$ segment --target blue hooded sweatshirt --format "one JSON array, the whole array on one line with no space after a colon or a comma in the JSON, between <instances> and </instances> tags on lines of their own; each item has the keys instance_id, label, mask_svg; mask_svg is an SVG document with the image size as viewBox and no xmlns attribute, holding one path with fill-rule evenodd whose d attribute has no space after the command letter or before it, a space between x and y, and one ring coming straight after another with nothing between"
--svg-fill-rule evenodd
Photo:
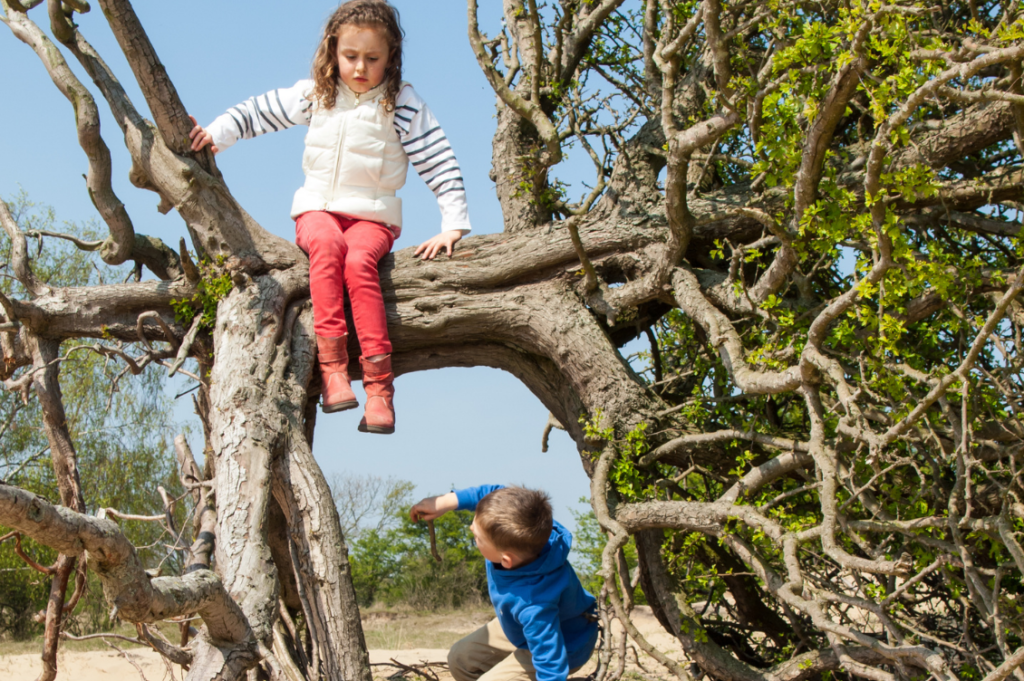
<instances>
[{"instance_id":1,"label":"blue hooded sweatshirt","mask_svg":"<svg viewBox=\"0 0 1024 681\"><path fill-rule=\"evenodd\" d=\"M572 541L572 534L557 522L553 522L553 529L546 545L536 559L521 567L506 569L487 560L486 569L490 597L503 631L513 646L530 650L538 681L565 681L570 670L581 666L588 660L595 646L598 633L597 623L584 615L595 608L595 598L583 588L568 559ZM456 491L459 503L458 510L475 511L477 504L485 496L503 486L485 485Z\"/></svg>"}]
</instances>

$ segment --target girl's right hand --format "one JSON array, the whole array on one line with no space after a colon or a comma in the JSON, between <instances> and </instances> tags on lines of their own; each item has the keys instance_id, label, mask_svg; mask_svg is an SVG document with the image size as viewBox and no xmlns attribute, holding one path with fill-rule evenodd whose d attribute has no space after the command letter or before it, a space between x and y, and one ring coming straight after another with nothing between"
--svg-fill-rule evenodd
<instances>
[{"instance_id":1,"label":"girl's right hand","mask_svg":"<svg viewBox=\"0 0 1024 681\"><path fill-rule=\"evenodd\" d=\"M189 116L195 127L190 131L189 136L192 141L191 146L191 151L198 151L208 145L211 145L211 151L216 155L219 151L218 147L212 143L212 136L203 128L199 125L193 116Z\"/></svg>"},{"instance_id":2,"label":"girl's right hand","mask_svg":"<svg viewBox=\"0 0 1024 681\"><path fill-rule=\"evenodd\" d=\"M410 510L410 519L415 522L420 521L433 520L445 514L458 508L458 499L454 491L447 494L433 497L425 498L413 505Z\"/></svg>"}]
</instances>

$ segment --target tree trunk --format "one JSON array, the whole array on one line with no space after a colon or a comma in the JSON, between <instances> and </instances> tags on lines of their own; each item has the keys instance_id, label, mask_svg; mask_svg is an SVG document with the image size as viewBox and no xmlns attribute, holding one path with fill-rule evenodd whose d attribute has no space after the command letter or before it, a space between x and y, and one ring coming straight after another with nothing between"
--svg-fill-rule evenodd
<instances>
[{"instance_id":1,"label":"tree trunk","mask_svg":"<svg viewBox=\"0 0 1024 681\"><path fill-rule=\"evenodd\" d=\"M1024 46L1008 27L1020 18L947 3L815 9L783 1L786 20L829 47L802 51L778 31L777 15L754 3L643 3L643 21L620 0L548 3L501 0L505 19L498 38L484 41L476 23L477 1L469 0L470 42L499 101L492 167L505 233L469 238L451 259L419 261L408 248L382 260L380 271L396 372L481 364L509 371L523 381L578 443L599 521L611 537L601 567L608 585L616 583L616 551L635 536L643 587L659 620L707 675L729 681L802 681L840 670L877 681L892 681L912 666L947 681L963 657L1002 681L1021 663L1009 644L1000 603L1024 566L1024 555L1009 519L1022 515L1009 490L983 508L973 484L978 467L994 482L1017 480L1020 333L1004 318L1024 284L1016 238L1024 183L1019 75ZM132 180L182 215L196 253L214 258L236 285L220 302L211 341L175 323L172 305L204 286L182 243L179 253L133 232L111 194L94 105L74 94L85 89L26 12L40 2L1 0L9 28L33 50L73 105L115 246L170 281L52 290L34 278L24 235L0 200L0 222L12 240L11 268L26 294L1 300L5 373L33 364L10 388L34 385L39 395L65 508L0 483L0 520L64 552L58 576L70 574L70 557L84 554L123 618L139 623L199 611L205 628L191 651L190 679L240 679L262 659L274 676L370 681L370 672L339 516L311 451L316 402L307 261L297 247L257 226L226 188L209 153L189 151L187 113L128 0L98 0L156 120L147 122L69 17L87 3L48 1L52 33L76 57L108 102L133 161ZM216 561L179 577L151 578L113 522L86 516L53 361L61 340L86 337L129 342L162 342L199 362L208 480L216 494ZM771 597L763 609L744 604L737 616L802 649L777 646L771 667L745 652L753 637L734 645L712 638L661 556L665 527L721 542L732 564L755 576L703 574L746 598ZM616 348L674 307L689 390L668 404L633 372ZM560 202L551 170L569 140L603 142L593 199L563 224L551 217L578 211ZM911 588L933 588L941 610L965 609L957 644L937 640L942 654L885 619L914 618ZM900 526L884 509L899 507L911 456L931 456L935 440L945 481L922 515ZM608 481L613 465L631 467L657 493L629 494ZM878 337L890 332L928 339L908 362ZM744 472L730 447L740 442L775 452ZM651 450L640 455L621 440L639 424L651 425ZM894 25L934 49L886 48ZM972 536L999 537L1008 552L994 564ZM612 588L608 593L630 636L651 653ZM288 611L300 612L313 649L305 656ZM785 527L771 509L784 502L800 520ZM916 554L942 554L908 580ZM851 278L839 255L854 250L860 264ZM588 443L584 421L612 434ZM879 598L859 585L871 579L886 587ZM59 623L61 582L56 581L52 621ZM704 464L714 484L689 479ZM656 659L683 678L680 664L662 655ZM922 82L902 77L909 59ZM862 468L875 477L860 490Z\"/></svg>"},{"instance_id":2,"label":"tree trunk","mask_svg":"<svg viewBox=\"0 0 1024 681\"><path fill-rule=\"evenodd\" d=\"M510 233L533 230L551 221L550 201L547 169L539 165L539 157L543 148L540 139L531 123L499 101L496 105L497 113L497 128L492 144L492 167L490 174L502 211L505 231Z\"/></svg>"},{"instance_id":3,"label":"tree trunk","mask_svg":"<svg viewBox=\"0 0 1024 681\"><path fill-rule=\"evenodd\" d=\"M370 681L369 664L347 561L347 551L330 490L312 455L304 424L315 351L310 311L302 313L308 282L306 269L297 267L287 272L247 279L219 304L214 339L218 357L211 373L210 417L218 509L217 566L226 586L246 614L257 640L272 649L280 588L278 569L292 570L313 645L312 677ZM288 529L288 563L276 565L267 535L272 502L282 509Z\"/></svg>"}]
</instances>

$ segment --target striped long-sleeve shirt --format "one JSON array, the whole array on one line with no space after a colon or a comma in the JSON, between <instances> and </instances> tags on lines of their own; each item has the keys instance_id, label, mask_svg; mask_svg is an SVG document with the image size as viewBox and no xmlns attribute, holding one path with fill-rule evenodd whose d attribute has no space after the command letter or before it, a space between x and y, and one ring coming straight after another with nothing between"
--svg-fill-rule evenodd
<instances>
[{"instance_id":1,"label":"striped long-sleeve shirt","mask_svg":"<svg viewBox=\"0 0 1024 681\"><path fill-rule=\"evenodd\" d=\"M447 137L433 113L414 89L407 85L399 93L394 114L394 128L413 168L435 195L442 215L441 230L471 230L464 183L459 165ZM253 97L231 108L212 122L207 128L220 152L242 139L251 139L266 133L309 124L312 114L313 102L309 99L313 86L313 80L305 79L288 88L281 88Z\"/></svg>"}]
</instances>

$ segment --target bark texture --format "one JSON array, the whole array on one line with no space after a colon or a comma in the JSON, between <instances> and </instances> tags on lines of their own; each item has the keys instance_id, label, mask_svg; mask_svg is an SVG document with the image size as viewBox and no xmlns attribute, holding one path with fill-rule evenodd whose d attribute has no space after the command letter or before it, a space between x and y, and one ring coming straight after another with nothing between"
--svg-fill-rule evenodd
<instances>
[{"instance_id":1,"label":"bark texture","mask_svg":"<svg viewBox=\"0 0 1024 681\"><path fill-rule=\"evenodd\" d=\"M492 174L504 218L503 233L469 237L449 260L420 261L409 248L387 256L379 267L397 373L456 366L499 367L522 380L578 443L596 517L608 539L601 560L603 618L621 620L624 638L605 637L596 681L618 681L628 637L674 676L688 680L696 672L723 681L804 681L840 671L877 681L1020 676L1024 623L1012 607L1024 567L1021 545L1021 310L1024 270L1017 243L1024 190L1021 162L1021 11L993 3L782 4L600 0L502 0L503 24L489 37L478 23L478 0L467 0L468 42L497 99ZM187 650L164 650L190 664L189 679L371 679L339 514L311 450L317 388L306 257L253 221L228 191L209 153L190 153L186 110L128 0L98 1L155 119L146 121L72 19L85 3L50 1L46 17L30 3L1 0L7 27L31 49L73 107L94 201L111 233L98 247L109 262L133 260L159 280L84 288L52 288L33 274L25 233L1 200L0 213L20 294L0 297L4 384L12 390L33 389L42 405L63 507L0 484L0 521L62 552L53 589L54 634L73 557L84 555L122 619L138 623L198 612L205 626ZM207 470L201 472L180 442L177 456L196 505L198 538L181 576L150 578L113 521L87 516L59 387L59 343L76 338L142 344L138 361L107 344L97 351L141 367L197 360ZM78 60L114 116L132 159L131 181L182 215L194 251L215 264L194 265L184 240L177 250L136 233L109 183L109 153L99 134L95 101L69 68L58 46ZM632 625L633 571L659 621L683 646L689 667L652 646ZM557 176L570 143L593 161L593 177L577 202ZM177 322L171 303L209 291L222 284L213 321ZM651 342L652 372L639 375L618 349L641 334ZM53 41L35 21L48 18ZM631 541L639 564L627 563Z\"/></svg>"}]
</instances>

